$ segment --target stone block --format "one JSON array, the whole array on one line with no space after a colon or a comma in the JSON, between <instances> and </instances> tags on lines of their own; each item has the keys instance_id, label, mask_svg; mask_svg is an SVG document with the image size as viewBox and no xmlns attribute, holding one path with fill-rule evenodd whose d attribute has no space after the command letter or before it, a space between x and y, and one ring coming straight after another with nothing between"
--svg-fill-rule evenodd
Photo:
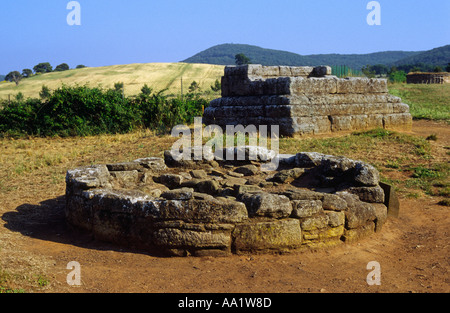
<instances>
[{"instance_id":1,"label":"stone block","mask_svg":"<svg viewBox=\"0 0 450 313\"><path fill-rule=\"evenodd\" d=\"M235 229L232 234L233 240L233 249L237 254L249 252L268 251L281 252L290 249L295 249L300 247L302 242L302 238L299 220L295 219L283 219L281 220L275 220L243 223L237 224Z\"/></svg>"},{"instance_id":2,"label":"stone block","mask_svg":"<svg viewBox=\"0 0 450 313\"><path fill-rule=\"evenodd\" d=\"M328 219L328 222L329 226L333 227L337 227L345 224L345 213L343 212L339 212L326 210L323 212L327 215Z\"/></svg>"},{"instance_id":3,"label":"stone block","mask_svg":"<svg viewBox=\"0 0 450 313\"><path fill-rule=\"evenodd\" d=\"M405 130L407 131L412 129L412 117L410 113L400 113L398 114L387 114L383 116L383 118L384 128L392 130Z\"/></svg>"},{"instance_id":4,"label":"stone block","mask_svg":"<svg viewBox=\"0 0 450 313\"><path fill-rule=\"evenodd\" d=\"M347 243L352 243L369 236L373 234L375 230L375 223L373 222L367 222L366 224L362 225L357 228L351 229L345 229L342 239Z\"/></svg>"},{"instance_id":5,"label":"stone block","mask_svg":"<svg viewBox=\"0 0 450 313\"><path fill-rule=\"evenodd\" d=\"M293 200L291 201L293 209L291 216L293 218L301 218L310 217L317 214L321 212L323 212L322 201L318 200Z\"/></svg>"},{"instance_id":6,"label":"stone block","mask_svg":"<svg viewBox=\"0 0 450 313\"><path fill-rule=\"evenodd\" d=\"M316 77L309 78L295 77L291 79L290 90L291 91L285 94L303 94L308 95L313 94L311 95L318 94L332 94L336 93L337 89L337 83L338 79L332 75L331 77L327 77L315 78Z\"/></svg>"},{"instance_id":7,"label":"stone block","mask_svg":"<svg viewBox=\"0 0 450 313\"><path fill-rule=\"evenodd\" d=\"M358 196L361 201L372 203L384 203L385 199L385 194L383 189L379 186L375 186L371 187L351 187L345 190L347 191Z\"/></svg>"},{"instance_id":8,"label":"stone block","mask_svg":"<svg viewBox=\"0 0 450 313\"><path fill-rule=\"evenodd\" d=\"M163 228L155 231L153 235L153 243L158 246L162 246L166 248L204 249L207 248L222 249L230 249L231 245L231 236L230 232L204 231L198 231L185 229L169 228Z\"/></svg>"},{"instance_id":9,"label":"stone block","mask_svg":"<svg viewBox=\"0 0 450 313\"><path fill-rule=\"evenodd\" d=\"M289 217L292 212L292 205L290 200L286 196L261 192L262 193L248 194L244 194L238 199L246 205L248 212L249 216L253 217L257 216L261 217L282 218Z\"/></svg>"},{"instance_id":10,"label":"stone block","mask_svg":"<svg viewBox=\"0 0 450 313\"><path fill-rule=\"evenodd\" d=\"M388 93L387 83L387 79L363 78L350 77L348 78L344 78L338 79L337 84L337 88L336 93L341 94L350 94L381 93Z\"/></svg>"},{"instance_id":11,"label":"stone block","mask_svg":"<svg viewBox=\"0 0 450 313\"><path fill-rule=\"evenodd\" d=\"M398 217L399 215L400 207L400 203L398 198L393 187L393 186L390 185L385 183L380 182L379 184L380 186L384 191L385 196L385 200L384 204L386 205L387 209L388 215L394 217Z\"/></svg>"}]
</instances>

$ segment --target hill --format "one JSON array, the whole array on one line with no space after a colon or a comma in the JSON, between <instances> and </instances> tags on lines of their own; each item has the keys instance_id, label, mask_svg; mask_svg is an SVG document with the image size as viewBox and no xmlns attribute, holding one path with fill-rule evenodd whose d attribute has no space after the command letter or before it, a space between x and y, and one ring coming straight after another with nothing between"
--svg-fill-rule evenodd
<instances>
[{"instance_id":1,"label":"hill","mask_svg":"<svg viewBox=\"0 0 450 313\"><path fill-rule=\"evenodd\" d=\"M365 54L326 54L300 55L295 53L279 50L267 49L256 46L241 44L222 44L214 46L199 53L183 61L187 63L201 63L223 65L230 65L235 64L234 56L239 53L243 53L251 59L252 63L258 64L269 65L309 66L326 65L346 65L355 69L360 69L366 65L372 65L379 64L392 65L401 60L407 61L415 57L423 56L430 56L426 59L422 57L420 59L428 60L442 63L445 58L448 64L448 55L445 49L448 46L427 51L388 51ZM442 48L445 48L443 53Z\"/></svg>"},{"instance_id":2,"label":"hill","mask_svg":"<svg viewBox=\"0 0 450 313\"><path fill-rule=\"evenodd\" d=\"M14 83L6 82L0 83L0 99L7 99L9 95L13 96L20 92L26 97L38 97L43 85L45 85L53 90L64 84L71 86L87 84L92 87L101 86L105 88L112 88L116 82L123 82L126 96L138 94L144 83L155 90L168 89L167 93L179 94L181 91L181 78L183 78L183 88L185 93L194 79L203 90L209 90L212 84L223 75L223 66L204 64L168 63L147 63L145 64L136 64L120 65L75 69L62 72L55 72L38 75L22 80L18 87Z\"/></svg>"},{"instance_id":3,"label":"hill","mask_svg":"<svg viewBox=\"0 0 450 313\"><path fill-rule=\"evenodd\" d=\"M418 54L403 58L395 62L394 61L394 65L410 64L418 64L422 63L427 64L431 64L435 66L439 66L443 67L447 66L450 61L450 45L445 45L447 46L440 47L427 51Z\"/></svg>"}]
</instances>

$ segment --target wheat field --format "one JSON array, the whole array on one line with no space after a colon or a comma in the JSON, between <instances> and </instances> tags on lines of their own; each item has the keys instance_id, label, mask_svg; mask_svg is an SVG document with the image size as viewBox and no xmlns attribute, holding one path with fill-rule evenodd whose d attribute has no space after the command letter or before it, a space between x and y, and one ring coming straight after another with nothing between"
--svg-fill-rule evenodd
<instances>
[{"instance_id":1,"label":"wheat field","mask_svg":"<svg viewBox=\"0 0 450 313\"><path fill-rule=\"evenodd\" d=\"M216 65L202 64L174 63L140 63L136 64L117 65L101 67L90 67L79 69L74 69L62 72L55 72L38 75L28 78L22 80L17 87L15 83L5 82L0 82L0 99L8 99L9 95L12 98L20 92L26 97L38 97L43 85L45 85L52 90L56 89L63 84L68 86L83 85L87 84L92 87L112 88L116 82L124 82L124 91L127 96L138 94L145 83L156 91L167 89L167 93L172 94L181 94L181 85L183 81L183 92L186 93L191 83L195 80L204 91L210 90L210 86L213 85L216 79L220 79L223 75L224 67Z\"/></svg>"}]
</instances>

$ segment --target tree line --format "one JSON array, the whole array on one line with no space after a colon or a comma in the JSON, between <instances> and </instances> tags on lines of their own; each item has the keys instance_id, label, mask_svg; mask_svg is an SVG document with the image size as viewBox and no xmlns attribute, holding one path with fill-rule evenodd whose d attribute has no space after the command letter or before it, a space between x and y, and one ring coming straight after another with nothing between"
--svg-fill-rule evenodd
<instances>
[{"instance_id":1,"label":"tree line","mask_svg":"<svg viewBox=\"0 0 450 313\"><path fill-rule=\"evenodd\" d=\"M33 69L26 68L21 71L23 72L17 71L12 71L6 75L4 79L5 81L14 82L18 86L22 79L31 77L36 75L53 72L58 72L65 71L71 69L67 63L62 63L58 65L53 70L53 66L48 62L43 62L34 66ZM76 69L87 67L85 65L76 65Z\"/></svg>"},{"instance_id":2,"label":"tree line","mask_svg":"<svg viewBox=\"0 0 450 313\"><path fill-rule=\"evenodd\" d=\"M444 72L450 72L450 63L444 68L440 66L436 66L431 64L419 63L414 64L406 64L395 66L389 66L381 64L373 65L368 65L362 68L362 72L368 77L387 77L393 82L406 82L406 75L411 72L437 72L435 73Z\"/></svg>"}]
</instances>

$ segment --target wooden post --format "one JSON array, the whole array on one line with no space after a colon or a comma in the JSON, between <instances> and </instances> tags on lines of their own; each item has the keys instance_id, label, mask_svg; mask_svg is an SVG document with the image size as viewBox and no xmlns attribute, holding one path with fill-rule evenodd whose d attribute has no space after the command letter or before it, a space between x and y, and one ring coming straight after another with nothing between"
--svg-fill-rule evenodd
<instances>
[{"instance_id":1,"label":"wooden post","mask_svg":"<svg viewBox=\"0 0 450 313\"><path fill-rule=\"evenodd\" d=\"M181 76L181 98L183 101L183 79Z\"/></svg>"}]
</instances>

